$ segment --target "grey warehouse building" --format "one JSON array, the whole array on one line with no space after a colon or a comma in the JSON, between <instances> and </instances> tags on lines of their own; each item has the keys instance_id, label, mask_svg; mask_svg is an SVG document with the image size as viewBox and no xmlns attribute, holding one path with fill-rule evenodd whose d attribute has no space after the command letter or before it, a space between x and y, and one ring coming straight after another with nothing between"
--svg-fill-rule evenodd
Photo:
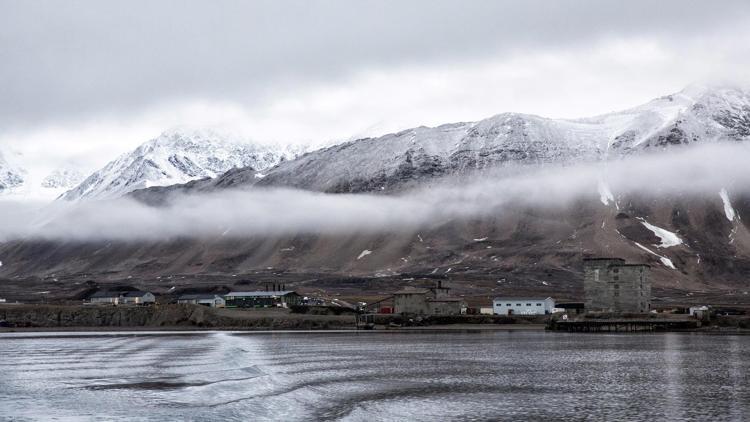
<instances>
[{"instance_id":1,"label":"grey warehouse building","mask_svg":"<svg viewBox=\"0 0 750 422\"><path fill-rule=\"evenodd\" d=\"M584 275L585 307L587 312L645 313L649 312L651 295L650 266L643 264L628 264L621 258L588 258L584 261Z\"/></svg>"}]
</instances>

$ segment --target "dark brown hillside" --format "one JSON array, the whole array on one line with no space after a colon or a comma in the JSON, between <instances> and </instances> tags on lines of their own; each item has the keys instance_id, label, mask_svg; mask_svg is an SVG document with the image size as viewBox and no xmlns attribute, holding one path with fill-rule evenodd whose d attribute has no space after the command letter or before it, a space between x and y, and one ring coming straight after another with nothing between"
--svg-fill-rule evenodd
<instances>
[{"instance_id":1,"label":"dark brown hillside","mask_svg":"<svg viewBox=\"0 0 750 422\"><path fill-rule=\"evenodd\" d=\"M595 198L581 199L561 209L508 209L472 219L445 221L412 229L377 233L350 233L343 235L298 235L246 238L219 237L200 239L178 239L159 242L69 242L44 240L8 242L0 246L1 268L0 297L34 296L34 292L49 291L72 296L76 288L89 280L99 283L131 281L141 287L165 290L178 283L182 285L229 285L240 280L260 283L265 280L286 281L293 286L351 294L384 294L402 285L433 277L442 277L466 295L491 295L502 292L521 292L574 297L580 294L580 265L583 256L615 256L652 265L654 282L658 290L684 292L722 292L750 299L744 292L750 289L750 238L745 218L731 222L725 216L719 196L714 198L632 198L620 201L620 208L604 205ZM660 239L643 225L642 220L677 234L685 243L676 246L659 248ZM734 206L740 216L748 215L748 200L738 200ZM669 268L661 258L670 259L676 269Z\"/></svg>"}]
</instances>

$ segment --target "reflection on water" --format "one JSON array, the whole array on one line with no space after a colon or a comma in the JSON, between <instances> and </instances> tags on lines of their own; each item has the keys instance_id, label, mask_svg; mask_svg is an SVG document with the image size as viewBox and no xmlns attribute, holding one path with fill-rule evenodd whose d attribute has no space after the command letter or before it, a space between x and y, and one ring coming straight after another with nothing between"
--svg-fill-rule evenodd
<instances>
[{"instance_id":1,"label":"reflection on water","mask_svg":"<svg viewBox=\"0 0 750 422\"><path fill-rule=\"evenodd\" d=\"M539 419L606 420L743 420L750 412L749 363L750 337L687 334L599 335L515 331L470 333L372 333L236 334L226 333L68 336L0 335L0 420L236 420L535 420Z\"/></svg>"}]
</instances>

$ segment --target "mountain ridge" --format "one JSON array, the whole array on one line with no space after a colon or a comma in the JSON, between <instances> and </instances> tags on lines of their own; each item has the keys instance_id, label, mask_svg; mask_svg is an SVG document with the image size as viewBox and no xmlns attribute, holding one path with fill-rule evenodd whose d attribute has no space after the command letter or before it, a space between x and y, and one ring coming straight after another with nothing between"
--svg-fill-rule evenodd
<instances>
[{"instance_id":1,"label":"mountain ridge","mask_svg":"<svg viewBox=\"0 0 750 422\"><path fill-rule=\"evenodd\" d=\"M414 187L443 176L476 172L510 163L520 164L570 163L611 159L698 142L706 143L722 140L744 141L750 136L750 92L739 88L690 86L681 92L660 97L645 104L622 111L577 119L551 119L529 114L503 113L475 122L448 123L434 127L421 126L377 137L363 138L315 150L267 169L260 174L255 168L236 169L193 187L202 191L230 187L289 187L330 193L395 192ZM146 198L151 195L145 191L139 197Z\"/></svg>"},{"instance_id":2,"label":"mountain ridge","mask_svg":"<svg viewBox=\"0 0 750 422\"><path fill-rule=\"evenodd\" d=\"M106 199L115 198L139 189L180 184L204 178L213 178L233 168L243 167L262 170L285 160L293 158L305 150L304 146L283 146L255 144L231 139L212 131L166 131L157 137L142 144L134 150L125 153L90 175L77 186L61 195L59 199L70 201L86 199Z\"/></svg>"}]
</instances>

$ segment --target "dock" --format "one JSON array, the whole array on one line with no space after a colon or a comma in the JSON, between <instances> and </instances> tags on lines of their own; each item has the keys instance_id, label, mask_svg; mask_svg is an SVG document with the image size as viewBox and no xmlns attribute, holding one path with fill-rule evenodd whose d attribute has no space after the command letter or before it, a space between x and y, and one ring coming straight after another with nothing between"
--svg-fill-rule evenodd
<instances>
[{"instance_id":1,"label":"dock","mask_svg":"<svg viewBox=\"0 0 750 422\"><path fill-rule=\"evenodd\" d=\"M689 330L700 328L701 324L699 320L685 319L582 319L578 320L558 321L549 321L547 325L548 330L575 332L630 332L653 331L678 331Z\"/></svg>"}]
</instances>

